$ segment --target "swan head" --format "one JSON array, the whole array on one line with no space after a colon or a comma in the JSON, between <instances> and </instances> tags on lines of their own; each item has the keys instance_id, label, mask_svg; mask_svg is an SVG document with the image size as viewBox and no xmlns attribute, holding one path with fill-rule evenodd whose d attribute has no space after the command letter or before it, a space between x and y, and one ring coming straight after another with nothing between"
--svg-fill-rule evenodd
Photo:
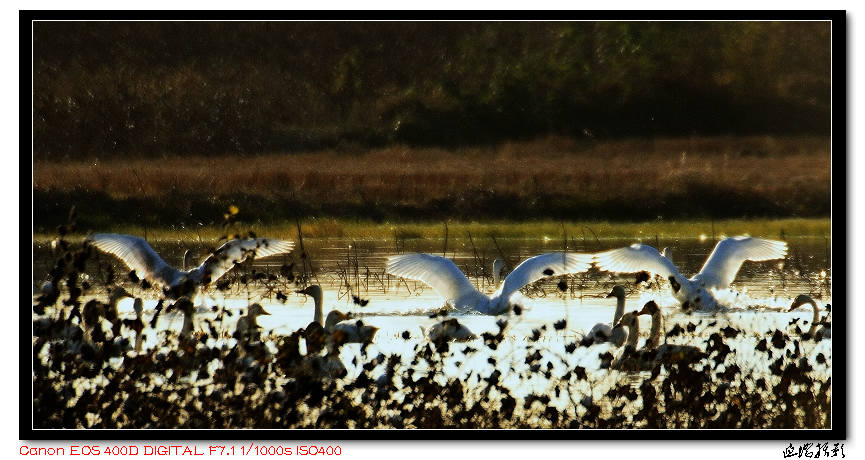
<instances>
[{"instance_id":1,"label":"swan head","mask_svg":"<svg viewBox=\"0 0 865 460\"><path fill-rule=\"evenodd\" d=\"M660 254L666 258L672 261L673 253L672 249L669 247L664 247Z\"/></svg>"},{"instance_id":2,"label":"swan head","mask_svg":"<svg viewBox=\"0 0 865 460\"><path fill-rule=\"evenodd\" d=\"M630 328L634 326L637 322L637 316L634 312L630 311L622 316L619 322L620 325L626 326Z\"/></svg>"},{"instance_id":3,"label":"swan head","mask_svg":"<svg viewBox=\"0 0 865 460\"><path fill-rule=\"evenodd\" d=\"M182 269L185 271L192 269L194 265L194 259L191 250L187 249L184 253L183 258L183 262Z\"/></svg>"},{"instance_id":4,"label":"swan head","mask_svg":"<svg viewBox=\"0 0 865 460\"><path fill-rule=\"evenodd\" d=\"M270 315L270 313L265 310L261 305L257 303L253 303L249 308L247 315L251 317L255 317L263 315Z\"/></svg>"},{"instance_id":5,"label":"swan head","mask_svg":"<svg viewBox=\"0 0 865 460\"><path fill-rule=\"evenodd\" d=\"M324 326L326 331L332 331L335 325L350 318L351 316L345 313L341 312L337 310L331 310L326 317Z\"/></svg>"},{"instance_id":6,"label":"swan head","mask_svg":"<svg viewBox=\"0 0 865 460\"><path fill-rule=\"evenodd\" d=\"M800 306L805 304L809 304L816 308L817 308L816 302L808 295L804 294L800 294L800 295L796 297L790 307L789 307L788 311L792 311Z\"/></svg>"},{"instance_id":7,"label":"swan head","mask_svg":"<svg viewBox=\"0 0 865 460\"><path fill-rule=\"evenodd\" d=\"M315 299L322 299L322 288L318 285L310 285L303 289L295 291L296 293L306 295L314 298Z\"/></svg>"},{"instance_id":8,"label":"swan head","mask_svg":"<svg viewBox=\"0 0 865 460\"><path fill-rule=\"evenodd\" d=\"M620 285L615 285L612 289L610 293L606 296L608 298L615 297L618 299L624 299L626 295L624 287Z\"/></svg>"},{"instance_id":9,"label":"swan head","mask_svg":"<svg viewBox=\"0 0 865 460\"><path fill-rule=\"evenodd\" d=\"M636 315L645 315L643 314L653 315L656 313L660 312L660 309L656 302L652 300L648 301L643 307Z\"/></svg>"}]
</instances>

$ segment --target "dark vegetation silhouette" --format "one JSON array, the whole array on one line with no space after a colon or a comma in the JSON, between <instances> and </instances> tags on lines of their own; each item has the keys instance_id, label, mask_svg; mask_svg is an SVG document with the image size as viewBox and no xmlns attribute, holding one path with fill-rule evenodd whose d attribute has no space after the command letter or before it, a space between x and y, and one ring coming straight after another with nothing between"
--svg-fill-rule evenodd
<instances>
[{"instance_id":1,"label":"dark vegetation silhouette","mask_svg":"<svg viewBox=\"0 0 865 460\"><path fill-rule=\"evenodd\" d=\"M829 136L830 30L828 22L708 22L224 22L37 22L34 26L34 151L37 159L54 161L73 158L146 157L235 154L250 155L265 151L289 152L325 148L348 150L396 143L450 148L558 135L583 139L704 135L801 134Z\"/></svg>"}]
</instances>

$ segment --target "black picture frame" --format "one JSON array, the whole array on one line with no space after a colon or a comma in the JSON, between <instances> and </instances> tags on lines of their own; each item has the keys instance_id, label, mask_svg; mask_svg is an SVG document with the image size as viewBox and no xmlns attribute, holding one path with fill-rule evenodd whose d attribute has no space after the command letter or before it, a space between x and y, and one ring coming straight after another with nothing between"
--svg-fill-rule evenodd
<instances>
[{"instance_id":1,"label":"black picture frame","mask_svg":"<svg viewBox=\"0 0 865 460\"><path fill-rule=\"evenodd\" d=\"M19 436L21 440L144 440L153 439L176 440L265 440L272 439L339 440L436 440L453 439L476 440L609 440L625 438L635 440L842 440L847 438L848 403L847 396L848 367L847 304L848 263L847 258L847 155L848 91L846 11L802 11L439 11L75 11L19 11L20 43L20 140L21 171L20 210L31 210L30 218L20 216L21 233L33 232L33 190L24 188L32 181L32 124L24 121L32 120L31 89L27 83L32 82L33 22L63 20L89 21L134 20L150 21L221 20L331 20L335 21L352 20L468 20L472 21L511 20L545 21L550 20L638 20L667 21L672 20L779 21L798 20L830 21L832 25L832 170L841 172L832 175L832 255L833 279L841 281L841 287L832 290L836 323L833 352L832 428L796 430L780 429L669 430L657 429L633 430L548 430L544 429L458 430L451 429L353 430L215 430L156 429L150 430L58 430L34 429L32 423L32 375L30 371L32 360L32 324L29 305L32 280L21 277L20 295L22 303L19 330L20 395ZM32 259L23 255L32 253L32 242L21 238L21 272L32 271Z\"/></svg>"}]
</instances>

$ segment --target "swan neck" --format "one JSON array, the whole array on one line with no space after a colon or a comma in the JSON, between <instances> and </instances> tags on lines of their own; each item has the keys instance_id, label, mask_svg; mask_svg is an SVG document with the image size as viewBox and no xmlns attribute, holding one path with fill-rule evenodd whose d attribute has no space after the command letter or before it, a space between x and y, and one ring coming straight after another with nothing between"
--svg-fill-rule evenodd
<instances>
[{"instance_id":1,"label":"swan neck","mask_svg":"<svg viewBox=\"0 0 865 460\"><path fill-rule=\"evenodd\" d=\"M318 323L319 325L324 326L324 322L322 300L322 296L320 292L316 292L313 296L314 302L314 322Z\"/></svg>"},{"instance_id":2,"label":"swan neck","mask_svg":"<svg viewBox=\"0 0 865 460\"><path fill-rule=\"evenodd\" d=\"M193 329L192 320L193 313L191 311L187 312L183 312L184 319L181 331L181 334L187 334L191 333Z\"/></svg>"},{"instance_id":3,"label":"swan neck","mask_svg":"<svg viewBox=\"0 0 865 460\"><path fill-rule=\"evenodd\" d=\"M652 321L649 342L648 341L649 348L656 348L661 345L662 337L662 328L663 316L660 310L652 313Z\"/></svg>"},{"instance_id":4,"label":"swan neck","mask_svg":"<svg viewBox=\"0 0 865 460\"><path fill-rule=\"evenodd\" d=\"M818 325L820 321L820 314L819 309L816 303L812 301L813 302L809 302L813 307L813 315L812 324L809 330L809 334L813 336L816 332Z\"/></svg>"},{"instance_id":5,"label":"swan neck","mask_svg":"<svg viewBox=\"0 0 865 460\"><path fill-rule=\"evenodd\" d=\"M613 325L617 324L620 320L624 313L625 307L625 296L617 296L617 302L616 309L614 315L613 321Z\"/></svg>"},{"instance_id":6,"label":"swan neck","mask_svg":"<svg viewBox=\"0 0 865 460\"><path fill-rule=\"evenodd\" d=\"M636 348L638 338L639 334L639 322L635 319L629 327L628 330L628 338L626 344L632 345Z\"/></svg>"}]
</instances>

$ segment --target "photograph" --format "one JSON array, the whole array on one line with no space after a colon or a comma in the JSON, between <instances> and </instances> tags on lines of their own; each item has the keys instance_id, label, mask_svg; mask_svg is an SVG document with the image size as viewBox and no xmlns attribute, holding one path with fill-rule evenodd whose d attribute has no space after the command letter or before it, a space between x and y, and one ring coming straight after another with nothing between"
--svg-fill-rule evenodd
<instances>
[{"instance_id":1,"label":"photograph","mask_svg":"<svg viewBox=\"0 0 865 460\"><path fill-rule=\"evenodd\" d=\"M721 436L732 439L846 438L846 328L831 333L833 312L844 319L845 303L833 310L835 264L845 291L846 47L844 11L733 13L565 13L233 12L136 13L23 11L21 15L21 167L32 176L32 284L29 315L22 315L21 438L150 439L277 436L288 439L395 439L417 437L504 439L695 439ZM840 229L840 251L833 251L833 229Z\"/></svg>"}]
</instances>

